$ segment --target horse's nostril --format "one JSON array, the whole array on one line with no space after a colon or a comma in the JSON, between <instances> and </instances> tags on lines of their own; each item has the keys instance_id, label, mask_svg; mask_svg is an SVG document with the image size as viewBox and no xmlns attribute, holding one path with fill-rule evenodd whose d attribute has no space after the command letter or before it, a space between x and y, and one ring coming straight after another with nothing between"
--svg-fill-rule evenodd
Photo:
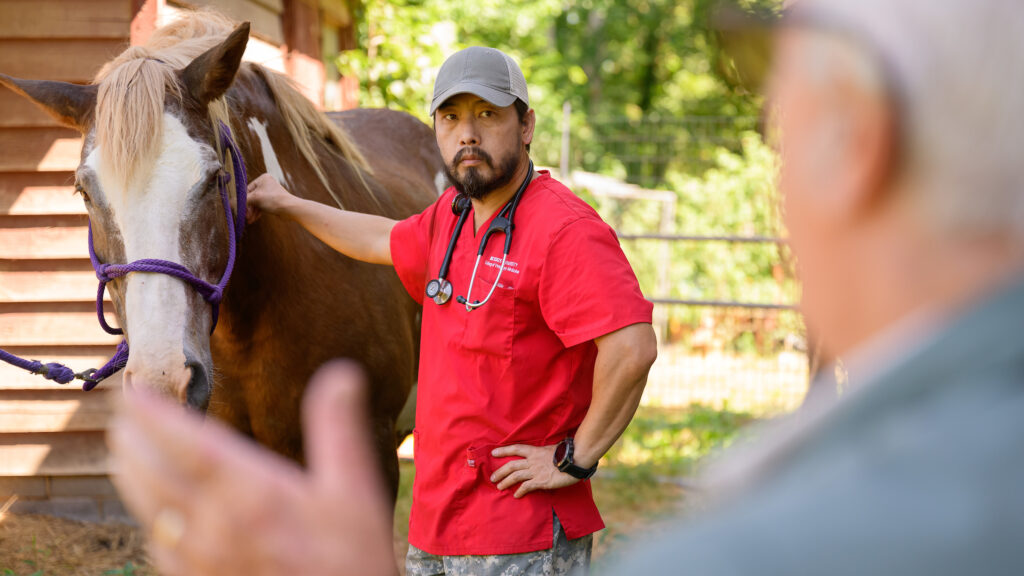
<instances>
[{"instance_id":1,"label":"horse's nostril","mask_svg":"<svg viewBox=\"0 0 1024 576\"><path fill-rule=\"evenodd\" d=\"M180 397L182 403L200 412L205 412L208 406L210 397L210 383L208 373L206 369L201 363L190 361L187 366L191 373L190 379L187 384L181 392Z\"/></svg>"}]
</instances>

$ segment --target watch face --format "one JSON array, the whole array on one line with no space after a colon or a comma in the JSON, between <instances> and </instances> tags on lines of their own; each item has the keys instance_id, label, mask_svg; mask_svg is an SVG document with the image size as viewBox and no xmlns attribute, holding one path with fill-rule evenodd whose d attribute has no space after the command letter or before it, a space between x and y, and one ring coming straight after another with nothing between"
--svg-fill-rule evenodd
<instances>
[{"instance_id":1,"label":"watch face","mask_svg":"<svg viewBox=\"0 0 1024 576\"><path fill-rule=\"evenodd\" d=\"M567 454L568 444L565 440L557 444L554 455L554 459L557 464L560 464L564 462Z\"/></svg>"}]
</instances>

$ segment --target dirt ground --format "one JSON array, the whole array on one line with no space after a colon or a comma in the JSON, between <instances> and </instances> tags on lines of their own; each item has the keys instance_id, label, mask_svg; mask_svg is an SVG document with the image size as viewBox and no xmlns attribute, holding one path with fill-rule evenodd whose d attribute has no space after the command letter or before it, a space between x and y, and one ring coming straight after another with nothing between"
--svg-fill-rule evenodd
<instances>
[{"instance_id":1,"label":"dirt ground","mask_svg":"<svg viewBox=\"0 0 1024 576\"><path fill-rule=\"evenodd\" d=\"M119 524L89 524L43 516L21 515L8 515L0 519L0 576L155 576L156 572L149 564L145 549L145 536L140 528ZM594 484L595 496L608 528L595 535L594 564L597 573L603 560L612 556L630 541L658 528L667 516L677 510L682 498L682 489L673 484L638 482L633 477L599 478ZM408 493L400 495L396 516L395 549L399 566L403 567L406 548L405 532L408 516Z\"/></svg>"}]
</instances>

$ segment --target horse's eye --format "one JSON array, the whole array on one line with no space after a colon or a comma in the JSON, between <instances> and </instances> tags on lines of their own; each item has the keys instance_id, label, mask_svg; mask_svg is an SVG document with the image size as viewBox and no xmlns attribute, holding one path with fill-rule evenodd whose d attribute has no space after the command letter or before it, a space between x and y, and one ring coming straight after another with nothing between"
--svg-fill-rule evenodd
<instances>
[{"instance_id":1,"label":"horse's eye","mask_svg":"<svg viewBox=\"0 0 1024 576\"><path fill-rule=\"evenodd\" d=\"M76 183L75 186L75 193L81 195L85 203L90 203L91 200L88 194L80 184Z\"/></svg>"}]
</instances>

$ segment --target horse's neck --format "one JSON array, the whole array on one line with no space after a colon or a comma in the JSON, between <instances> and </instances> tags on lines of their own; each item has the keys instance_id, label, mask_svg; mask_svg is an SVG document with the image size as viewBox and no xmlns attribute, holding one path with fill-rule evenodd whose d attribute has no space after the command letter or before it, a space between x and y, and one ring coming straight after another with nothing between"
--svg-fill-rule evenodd
<instances>
[{"instance_id":1,"label":"horse's neck","mask_svg":"<svg viewBox=\"0 0 1024 576\"><path fill-rule=\"evenodd\" d=\"M277 94L267 83L266 73L243 69L233 85L229 100L234 124L246 133L246 165L261 169L253 170L254 177L266 171L274 176L292 193L301 197L348 209L377 212L381 209L380 201L372 194L366 193L364 174L343 156L338 148L327 143L321 135L312 135L305 153L299 148L304 138L290 133L284 116L278 106L293 106L286 101L293 96L309 105L299 94ZM275 90L284 90L280 85ZM298 130L307 130L305 125Z\"/></svg>"},{"instance_id":2,"label":"horse's neck","mask_svg":"<svg viewBox=\"0 0 1024 576\"><path fill-rule=\"evenodd\" d=\"M316 240L293 224L271 216L263 216L260 220L247 226L240 242L237 263L222 309L222 324L245 332L248 319L264 313L269 302L294 285L293 279L308 273L308 269L315 266L315 262L309 262ZM265 173L273 174L295 196L330 204L331 198L308 160L291 145L284 119L271 102L259 101L268 94L257 83L259 78L250 73L238 79L229 99L234 138L244 160L249 181Z\"/></svg>"}]
</instances>

